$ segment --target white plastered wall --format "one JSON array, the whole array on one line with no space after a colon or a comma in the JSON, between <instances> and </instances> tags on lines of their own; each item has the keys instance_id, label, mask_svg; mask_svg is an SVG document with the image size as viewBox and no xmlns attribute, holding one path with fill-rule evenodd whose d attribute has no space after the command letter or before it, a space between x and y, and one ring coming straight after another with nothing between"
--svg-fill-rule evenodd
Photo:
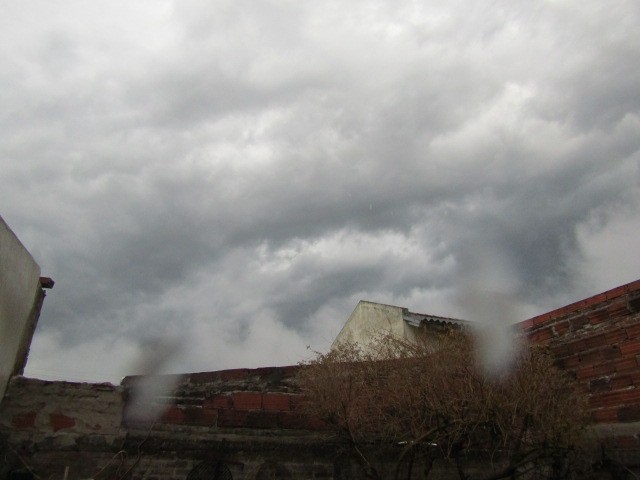
<instances>
[{"instance_id":1,"label":"white plastered wall","mask_svg":"<svg viewBox=\"0 0 640 480\"><path fill-rule=\"evenodd\" d=\"M364 348L371 343L371 341L381 335L390 334L405 338L406 322L402 319L403 309L404 308L365 301L360 301L352 313L342 329L332 344L332 348L343 342L348 342L357 343Z\"/></svg>"},{"instance_id":2,"label":"white plastered wall","mask_svg":"<svg viewBox=\"0 0 640 480\"><path fill-rule=\"evenodd\" d=\"M13 372L19 352L24 352L24 342L30 340L30 333L34 319L34 307L40 291L40 268L12 231L0 216L0 400L4 395L6 387Z\"/></svg>"}]
</instances>

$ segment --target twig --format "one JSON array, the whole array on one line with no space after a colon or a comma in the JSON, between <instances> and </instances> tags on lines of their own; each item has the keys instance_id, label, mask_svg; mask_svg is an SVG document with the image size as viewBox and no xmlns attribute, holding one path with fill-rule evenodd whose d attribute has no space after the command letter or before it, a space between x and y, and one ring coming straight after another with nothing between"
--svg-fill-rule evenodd
<instances>
[{"instance_id":1,"label":"twig","mask_svg":"<svg viewBox=\"0 0 640 480\"><path fill-rule=\"evenodd\" d=\"M157 420L154 420L149 429L144 439L138 444L137 448L138 452L135 460L131 466L125 471L123 475L120 476L118 480L124 480L131 471L139 462L142 456L142 451L141 449L145 442L148 440Z\"/></svg>"},{"instance_id":2,"label":"twig","mask_svg":"<svg viewBox=\"0 0 640 480\"><path fill-rule=\"evenodd\" d=\"M16 450L9 446L9 448L16 456L22 464L27 470L30 473L37 479L42 480L42 477L41 477L34 472L22 457Z\"/></svg>"},{"instance_id":3,"label":"twig","mask_svg":"<svg viewBox=\"0 0 640 480\"><path fill-rule=\"evenodd\" d=\"M93 479L101 475L105 470L113 461L116 457L121 456L121 461L122 459L122 455L126 455L126 451L123 450L119 450L97 473L93 475Z\"/></svg>"},{"instance_id":4,"label":"twig","mask_svg":"<svg viewBox=\"0 0 640 480\"><path fill-rule=\"evenodd\" d=\"M350 428L347 426L346 430L349 435L349 439L352 446L355 451L359 456L368 469L372 473L370 474L374 479L379 477L376 469L371 464L366 457L361 451L358 447L357 443Z\"/></svg>"},{"instance_id":5,"label":"twig","mask_svg":"<svg viewBox=\"0 0 640 480\"><path fill-rule=\"evenodd\" d=\"M396 463L396 469L394 477L395 480L399 479L400 466L402 461L406 455L422 442L438 431L447 427L445 426L441 427L435 427L420 436L415 440L409 443L409 444L403 451L399 457Z\"/></svg>"}]
</instances>

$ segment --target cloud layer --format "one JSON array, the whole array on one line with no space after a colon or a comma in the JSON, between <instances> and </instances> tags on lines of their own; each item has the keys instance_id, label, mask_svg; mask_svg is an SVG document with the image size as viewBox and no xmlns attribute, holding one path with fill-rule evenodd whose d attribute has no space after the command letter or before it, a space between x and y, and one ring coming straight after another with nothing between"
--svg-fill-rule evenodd
<instances>
[{"instance_id":1,"label":"cloud layer","mask_svg":"<svg viewBox=\"0 0 640 480\"><path fill-rule=\"evenodd\" d=\"M308 346L325 349L360 298L405 306L415 311L468 317L481 316L463 297L469 284L513 298L515 321L640 277L628 237L637 231L640 176L640 31L640 5L634 0L608 5L593 1L437 3L370 1L318 2L195 1L62 3L32 1L5 5L0 25L1 214L56 283L45 304L27 374L117 380L150 338L176 337L188 347L169 369L183 371L298 362Z\"/></svg>"}]
</instances>

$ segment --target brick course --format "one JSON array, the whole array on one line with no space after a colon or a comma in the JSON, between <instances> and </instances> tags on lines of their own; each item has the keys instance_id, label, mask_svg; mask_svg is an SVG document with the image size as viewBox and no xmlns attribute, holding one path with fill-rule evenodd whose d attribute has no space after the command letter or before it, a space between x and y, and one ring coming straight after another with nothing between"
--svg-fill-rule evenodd
<instances>
[{"instance_id":1,"label":"brick course","mask_svg":"<svg viewBox=\"0 0 640 480\"><path fill-rule=\"evenodd\" d=\"M284 394L273 394L267 393L263 395L263 407L265 410L286 411L290 410L290 395Z\"/></svg>"},{"instance_id":2,"label":"brick course","mask_svg":"<svg viewBox=\"0 0 640 480\"><path fill-rule=\"evenodd\" d=\"M183 376L170 395L162 398L170 398L172 403L167 405L158 419L146 421L147 429L152 423L158 426L204 426L214 429L261 429L306 430L314 431L326 428L324 424L292 411L300 408L303 398L295 384L295 375L299 367L269 367L254 369L239 369L217 372L201 372ZM143 429L144 425L138 417L133 424L125 416L123 426ZM134 389L136 382L126 378L122 384ZM128 403L132 396L124 392Z\"/></svg>"},{"instance_id":3,"label":"brick course","mask_svg":"<svg viewBox=\"0 0 640 480\"><path fill-rule=\"evenodd\" d=\"M236 410L262 410L262 394L254 392L247 393L247 392L233 394L232 398L233 408Z\"/></svg>"}]
</instances>

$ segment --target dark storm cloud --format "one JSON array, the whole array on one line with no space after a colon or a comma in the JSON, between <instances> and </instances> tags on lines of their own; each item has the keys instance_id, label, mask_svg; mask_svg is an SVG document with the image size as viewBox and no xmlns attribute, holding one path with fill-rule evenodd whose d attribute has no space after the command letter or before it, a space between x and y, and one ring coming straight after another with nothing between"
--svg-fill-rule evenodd
<instances>
[{"instance_id":1,"label":"dark storm cloud","mask_svg":"<svg viewBox=\"0 0 640 480\"><path fill-rule=\"evenodd\" d=\"M244 2L167 2L159 6L140 5L123 18L120 4L100 4L91 9L68 2L58 11L40 3L12 7L2 23L0 88L2 139L1 213L57 284L48 298L40 332L42 358L64 345L69 355L116 346L123 356L136 350L141 339L175 334L214 345L201 362L268 361L254 353L257 344L268 354L316 342L343 321L360 297L431 311L433 299L442 297L437 314L466 314L469 308L455 296L474 281L510 295L534 311L584 290L585 227L606 232L612 213L625 210L632 219L638 203L640 129L638 4L630 0L605 9L596 2L497 3L463 7L452 2L434 6L379 2L315 5ZM190 351L180 366L207 369ZM46 22L33 15L39 5ZM39 359L37 338L32 358Z\"/></svg>"}]
</instances>

